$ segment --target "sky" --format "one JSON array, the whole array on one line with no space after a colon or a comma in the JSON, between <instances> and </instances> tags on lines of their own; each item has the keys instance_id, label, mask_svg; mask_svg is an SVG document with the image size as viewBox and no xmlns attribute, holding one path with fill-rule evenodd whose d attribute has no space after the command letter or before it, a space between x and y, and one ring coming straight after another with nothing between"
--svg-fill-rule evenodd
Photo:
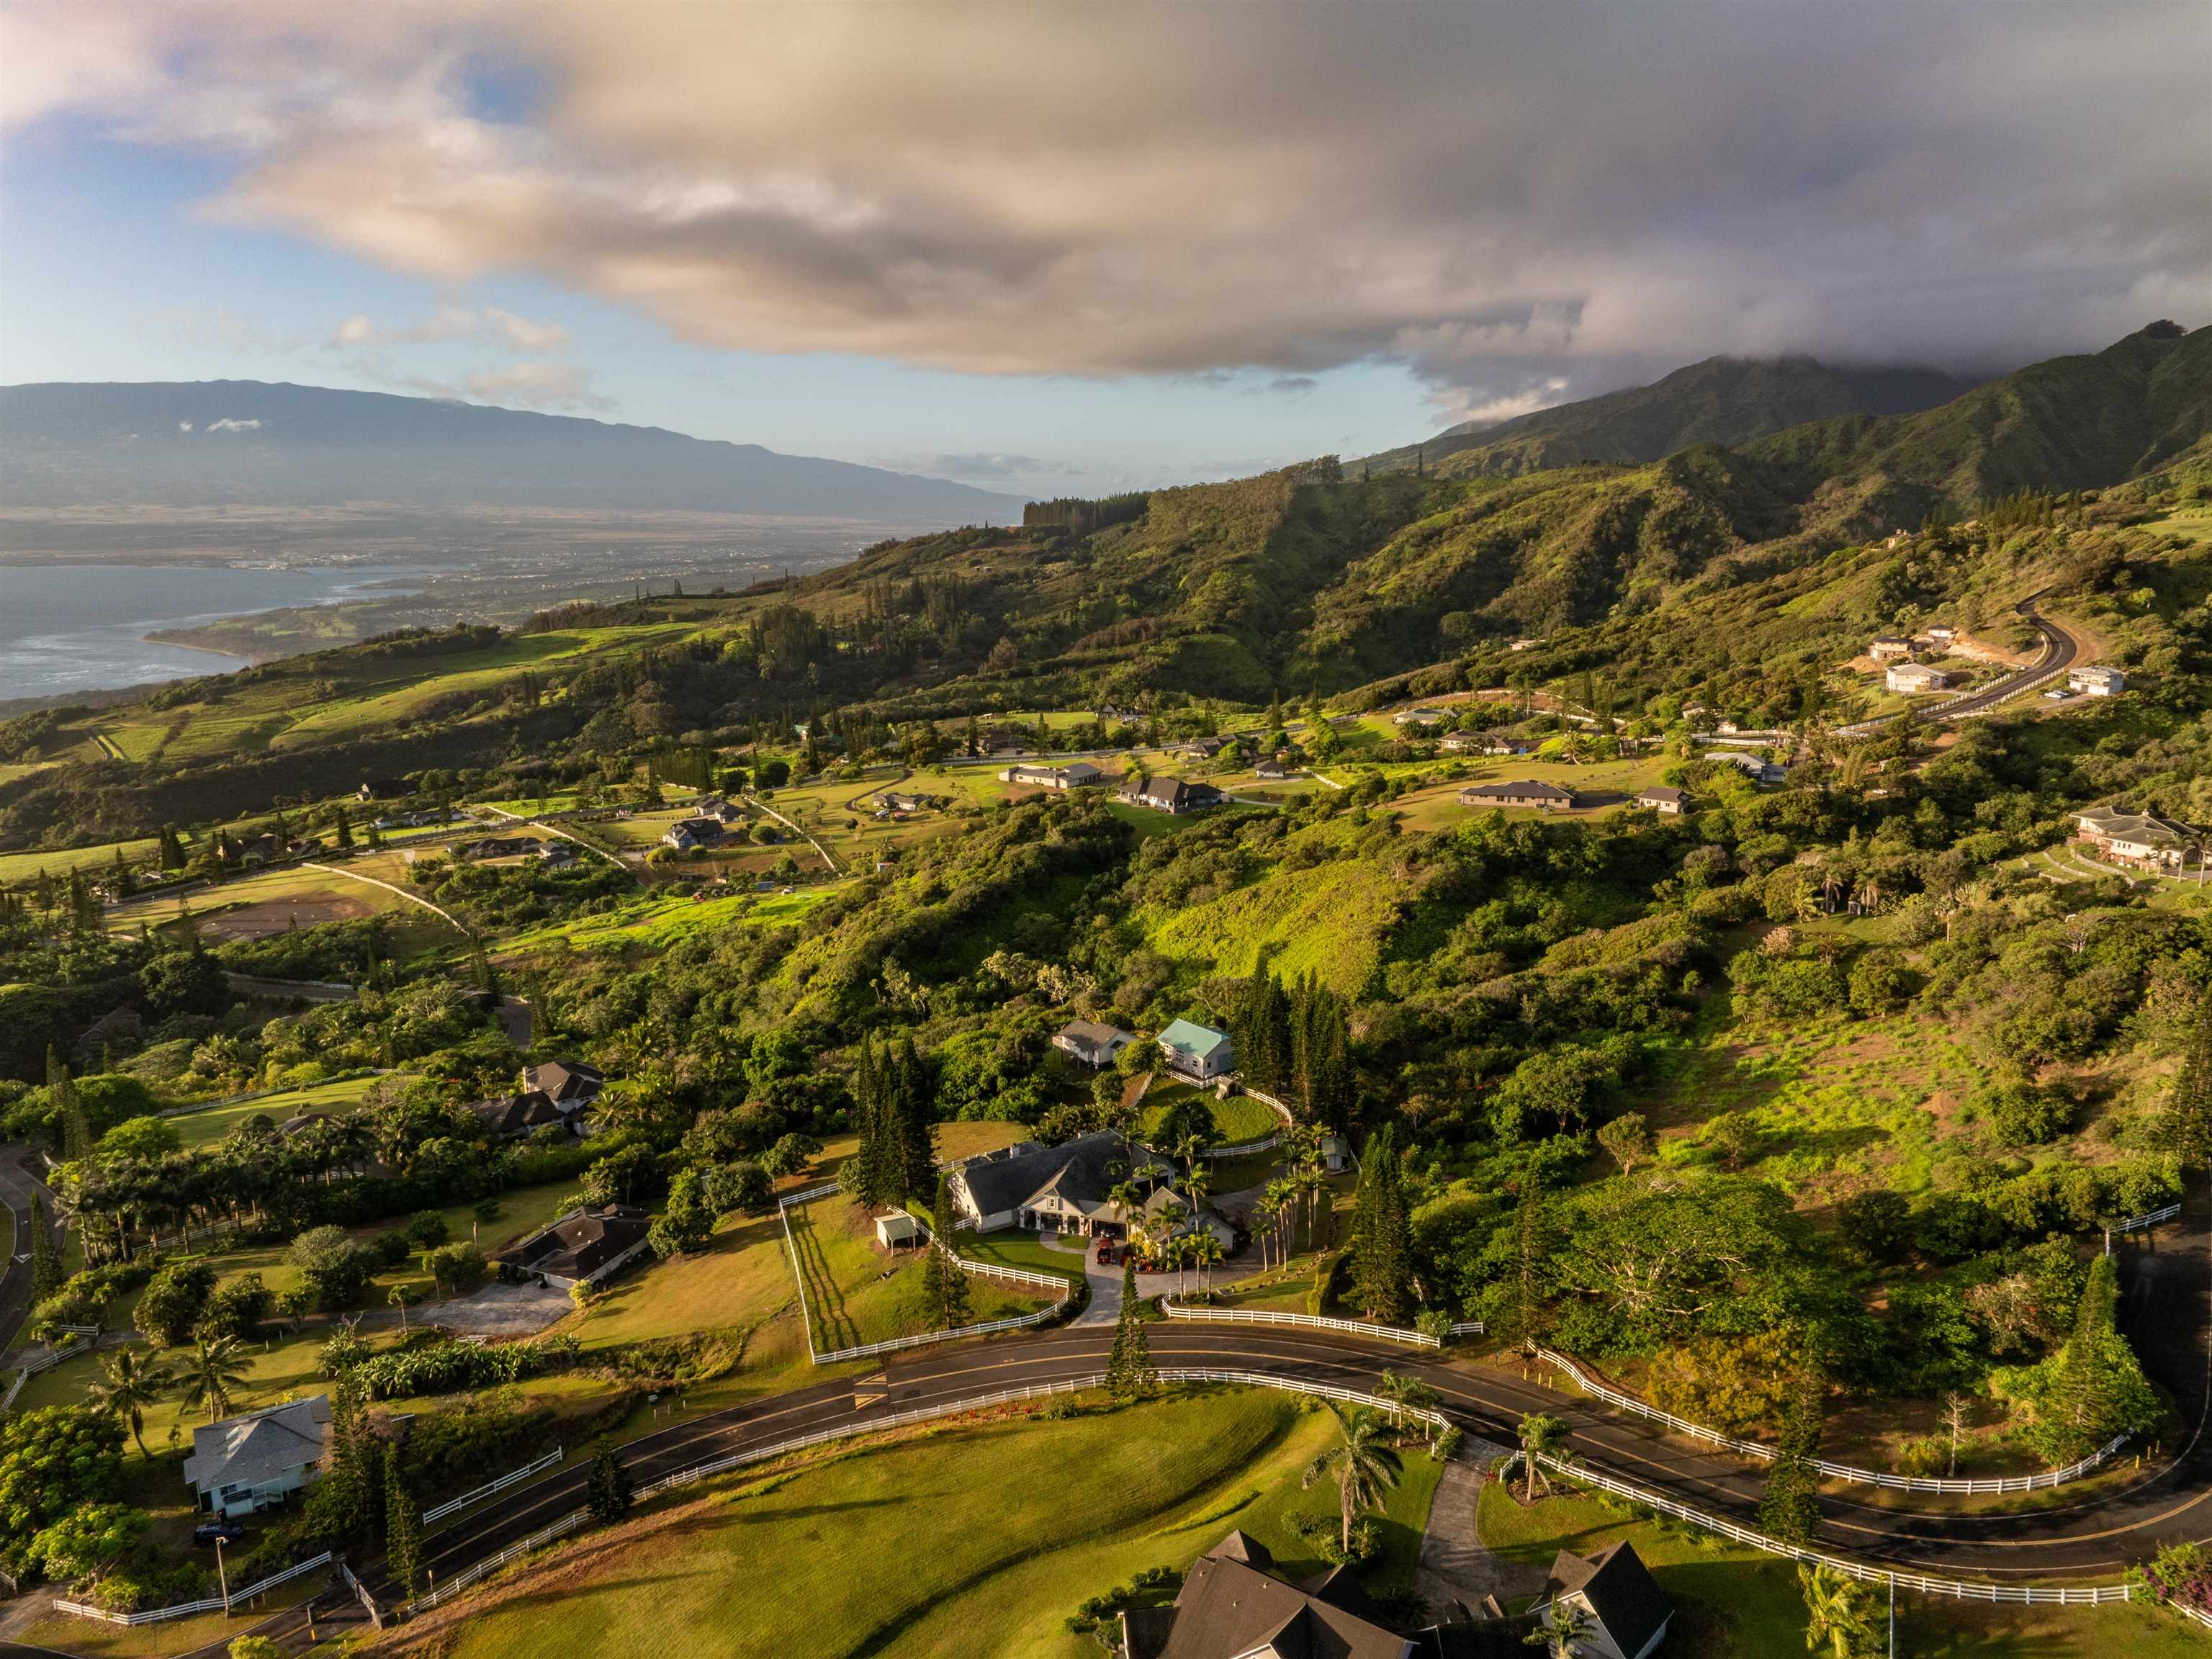
<instances>
[{"instance_id":1,"label":"sky","mask_svg":"<svg viewBox=\"0 0 2212 1659\"><path fill-rule=\"evenodd\" d=\"M0 6L0 380L259 379L410 392L617 419L1048 495L1232 476L1325 453L1355 454L1628 384L1719 352L1992 372L2060 351L2095 349L2155 318L2212 322L2212 127L2203 91L2212 12L2201 0L1832 0L1164 4L535 3L251 4L9 0Z\"/></svg>"}]
</instances>

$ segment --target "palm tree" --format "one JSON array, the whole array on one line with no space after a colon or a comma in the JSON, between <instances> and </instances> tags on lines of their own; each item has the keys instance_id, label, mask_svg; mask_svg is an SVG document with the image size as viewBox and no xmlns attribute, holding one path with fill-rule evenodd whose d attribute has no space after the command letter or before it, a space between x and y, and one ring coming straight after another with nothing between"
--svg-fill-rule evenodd
<instances>
[{"instance_id":1,"label":"palm tree","mask_svg":"<svg viewBox=\"0 0 2212 1659\"><path fill-rule=\"evenodd\" d=\"M134 1348L125 1347L114 1352L101 1363L105 1381L90 1386L87 1398L94 1410L118 1417L126 1425L143 1456L151 1459L143 1440L143 1412L173 1386L175 1379L166 1364L159 1360L141 1356Z\"/></svg>"},{"instance_id":2,"label":"palm tree","mask_svg":"<svg viewBox=\"0 0 2212 1659\"><path fill-rule=\"evenodd\" d=\"M1183 1160L1187 1171L1194 1171L1200 1154L1207 1145L1206 1137L1194 1129L1182 1135L1175 1143L1173 1148L1174 1154Z\"/></svg>"},{"instance_id":3,"label":"palm tree","mask_svg":"<svg viewBox=\"0 0 2212 1659\"><path fill-rule=\"evenodd\" d=\"M1189 1248L1191 1257L1200 1269L1201 1293L1210 1292L1212 1269L1223 1261L1225 1252L1219 1238L1209 1227L1202 1227L1190 1237Z\"/></svg>"},{"instance_id":4,"label":"palm tree","mask_svg":"<svg viewBox=\"0 0 2212 1659\"><path fill-rule=\"evenodd\" d=\"M1537 1484L1540 1480L1548 1496L1549 1480L1541 1469L1540 1457L1559 1455L1566 1434L1566 1425L1560 1419L1540 1413L1523 1416L1518 1431L1524 1466L1524 1501L1533 1501Z\"/></svg>"},{"instance_id":5,"label":"palm tree","mask_svg":"<svg viewBox=\"0 0 2212 1659\"><path fill-rule=\"evenodd\" d=\"M1386 1370L1376 1385L1376 1393L1392 1402L1394 1420L1402 1424L1402 1413L1434 1410L1442 1398L1437 1390L1418 1377Z\"/></svg>"},{"instance_id":6,"label":"palm tree","mask_svg":"<svg viewBox=\"0 0 2212 1659\"><path fill-rule=\"evenodd\" d=\"M1352 1521L1358 1510L1373 1505L1397 1480L1402 1467L1397 1453L1386 1442L1384 1420L1370 1408L1345 1407L1332 1401L1329 1405L1341 1433L1336 1442L1313 1459L1305 1469L1301 1485L1309 1489L1324 1479L1334 1479L1339 1486L1340 1504L1340 1546L1349 1554Z\"/></svg>"},{"instance_id":7,"label":"palm tree","mask_svg":"<svg viewBox=\"0 0 2212 1659\"><path fill-rule=\"evenodd\" d=\"M1297 1201L1297 1189L1292 1180L1285 1178L1270 1182L1266 1188L1262 1200L1263 1212L1269 1218L1269 1232L1275 1236L1277 1267L1286 1267L1291 1241L1285 1226L1291 1218Z\"/></svg>"},{"instance_id":8,"label":"palm tree","mask_svg":"<svg viewBox=\"0 0 2212 1659\"><path fill-rule=\"evenodd\" d=\"M1333 1197L1325 1166L1316 1153L1300 1162L1294 1177L1306 1203L1308 1213L1308 1242L1310 1249L1317 1245L1319 1224L1322 1215L1330 1213L1332 1206L1328 1200Z\"/></svg>"},{"instance_id":9,"label":"palm tree","mask_svg":"<svg viewBox=\"0 0 2212 1659\"><path fill-rule=\"evenodd\" d=\"M1553 1659L1572 1659L1578 1650L1577 1644L1592 1632L1593 1619L1583 1604L1556 1599L1547 1607L1539 1623L1523 1638L1527 1645L1545 1647Z\"/></svg>"},{"instance_id":10,"label":"palm tree","mask_svg":"<svg viewBox=\"0 0 2212 1659\"><path fill-rule=\"evenodd\" d=\"M1146 1194L1143 1189L1134 1179L1125 1179L1111 1188L1107 1197L1116 1206L1117 1215L1127 1232L1133 1234L1136 1228L1136 1218L1140 1212Z\"/></svg>"},{"instance_id":11,"label":"palm tree","mask_svg":"<svg viewBox=\"0 0 2212 1659\"><path fill-rule=\"evenodd\" d=\"M1871 1595L1865 1585L1830 1567L1800 1565L1798 1575L1808 1615L1807 1646L1816 1652L1825 1648L1833 1659L1850 1659L1876 1651L1875 1623Z\"/></svg>"},{"instance_id":12,"label":"palm tree","mask_svg":"<svg viewBox=\"0 0 2212 1659\"><path fill-rule=\"evenodd\" d=\"M181 1389L183 1398L193 1407L206 1406L210 1424L232 1409L232 1389L243 1388L246 1381L246 1363L238 1339L231 1335L198 1338L193 1352L186 1359Z\"/></svg>"}]
</instances>

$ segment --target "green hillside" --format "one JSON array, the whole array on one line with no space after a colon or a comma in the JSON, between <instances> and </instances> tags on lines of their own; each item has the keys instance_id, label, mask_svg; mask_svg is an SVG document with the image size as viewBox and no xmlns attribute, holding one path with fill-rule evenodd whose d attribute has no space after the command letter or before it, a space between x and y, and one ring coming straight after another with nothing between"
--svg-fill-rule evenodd
<instances>
[{"instance_id":1,"label":"green hillside","mask_svg":"<svg viewBox=\"0 0 2212 1659\"><path fill-rule=\"evenodd\" d=\"M1719 356L1679 369L1654 383L1559 405L1499 422L1459 426L1428 441L1365 458L1361 465L1377 471L1425 465L1446 476L1514 475L1546 469L1589 465L1642 465L1701 444L1739 444L1804 423L1844 416L1889 414L1929 407L1957 394L1959 383L1937 371L1924 369L1856 370L1832 368L1807 356L1766 360Z\"/></svg>"}]
</instances>

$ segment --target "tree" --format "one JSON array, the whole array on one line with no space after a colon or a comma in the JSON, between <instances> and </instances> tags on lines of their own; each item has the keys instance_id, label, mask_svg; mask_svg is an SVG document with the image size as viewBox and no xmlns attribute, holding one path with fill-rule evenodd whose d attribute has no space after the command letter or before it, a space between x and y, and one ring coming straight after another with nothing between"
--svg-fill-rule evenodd
<instances>
[{"instance_id":1,"label":"tree","mask_svg":"<svg viewBox=\"0 0 2212 1659\"><path fill-rule=\"evenodd\" d=\"M386 1462L386 1550L387 1569L402 1588L403 1597L410 1597L422 1564L419 1512L399 1456L389 1455Z\"/></svg>"},{"instance_id":2,"label":"tree","mask_svg":"<svg viewBox=\"0 0 2212 1659\"><path fill-rule=\"evenodd\" d=\"M652 1223L648 1234L649 1244L658 1256L664 1258L702 1249L711 1237L716 1212L708 1196L708 1182L696 1166L689 1166L678 1171L671 1186L665 1211Z\"/></svg>"},{"instance_id":3,"label":"tree","mask_svg":"<svg viewBox=\"0 0 2212 1659\"><path fill-rule=\"evenodd\" d=\"M1835 1569L1820 1565L1800 1565L1797 1574L1808 1611L1807 1647L1814 1653L1825 1652L1832 1659L1870 1659L1882 1650L1872 1591L1867 1585Z\"/></svg>"},{"instance_id":4,"label":"tree","mask_svg":"<svg viewBox=\"0 0 2212 1659\"><path fill-rule=\"evenodd\" d=\"M1409 1218L1393 1126L1386 1123L1370 1137L1364 1157L1356 1200L1352 1242L1354 1297L1370 1317L1385 1324L1404 1325L1413 1314L1413 1300Z\"/></svg>"},{"instance_id":5,"label":"tree","mask_svg":"<svg viewBox=\"0 0 2212 1659\"><path fill-rule=\"evenodd\" d=\"M173 1387L174 1378L166 1363L146 1358L128 1346L112 1352L102 1360L103 1381L88 1388L88 1404L93 1410L110 1414L126 1425L143 1457L151 1459L143 1439L143 1411Z\"/></svg>"},{"instance_id":6,"label":"tree","mask_svg":"<svg viewBox=\"0 0 2212 1659\"><path fill-rule=\"evenodd\" d=\"M2166 1141L2189 1164L2200 1167L2212 1164L2212 993L2207 993L2199 1001L2186 1048L2168 1101Z\"/></svg>"},{"instance_id":7,"label":"tree","mask_svg":"<svg viewBox=\"0 0 2212 1659\"><path fill-rule=\"evenodd\" d=\"M1546 1606L1536 1625L1523 1637L1525 1645L1544 1647L1553 1659L1572 1659L1583 1650L1580 1645L1593 1630L1593 1617L1581 1603L1556 1599Z\"/></svg>"},{"instance_id":8,"label":"tree","mask_svg":"<svg viewBox=\"0 0 2212 1659\"><path fill-rule=\"evenodd\" d=\"M1625 1174L1632 1172L1636 1164L1653 1156L1656 1144L1647 1120L1642 1113L1623 1113L1601 1126L1596 1133L1599 1144L1619 1164Z\"/></svg>"},{"instance_id":9,"label":"tree","mask_svg":"<svg viewBox=\"0 0 2212 1659\"><path fill-rule=\"evenodd\" d=\"M971 1309L969 1278L953 1249L954 1224L948 1182L940 1176L932 1216L932 1233L925 1269L925 1297L940 1329L957 1329L968 1323Z\"/></svg>"},{"instance_id":10,"label":"tree","mask_svg":"<svg viewBox=\"0 0 2212 1659\"><path fill-rule=\"evenodd\" d=\"M1334 1479L1340 1491L1340 1547L1348 1555L1352 1547L1352 1525L1358 1511L1373 1505L1397 1482L1402 1466L1397 1452L1387 1443L1385 1419L1370 1408L1329 1402L1339 1431L1336 1440L1308 1464L1302 1477L1302 1486L1310 1489L1322 1480Z\"/></svg>"},{"instance_id":11,"label":"tree","mask_svg":"<svg viewBox=\"0 0 2212 1659\"><path fill-rule=\"evenodd\" d=\"M183 1362L180 1395L193 1407L205 1407L210 1425L230 1412L233 1405L233 1390L243 1388L247 1380L246 1358L237 1339L227 1336L201 1337Z\"/></svg>"},{"instance_id":12,"label":"tree","mask_svg":"<svg viewBox=\"0 0 2212 1659\"><path fill-rule=\"evenodd\" d=\"M348 1306L359 1297L376 1263L367 1249L335 1224L310 1228L295 1237L288 1252L288 1261L301 1272L303 1288L317 1307L330 1310Z\"/></svg>"},{"instance_id":13,"label":"tree","mask_svg":"<svg viewBox=\"0 0 2212 1659\"><path fill-rule=\"evenodd\" d=\"M1540 1483L1548 1494L1550 1479L1541 1466L1543 1457L1560 1457L1568 1429L1564 1420L1544 1413L1532 1413L1522 1416L1517 1431L1524 1471L1523 1499L1532 1503Z\"/></svg>"},{"instance_id":14,"label":"tree","mask_svg":"<svg viewBox=\"0 0 2212 1659\"><path fill-rule=\"evenodd\" d=\"M1757 1514L1762 1529L1782 1542L1802 1547L1811 1544L1820 1518L1817 1492L1819 1474L1813 1464L1822 1437L1826 1382L1817 1368L1808 1364L1800 1368L1784 1407L1777 1455L1771 1466Z\"/></svg>"},{"instance_id":15,"label":"tree","mask_svg":"<svg viewBox=\"0 0 2212 1659\"><path fill-rule=\"evenodd\" d=\"M444 1294L457 1294L482 1282L489 1267L481 1249L472 1242L462 1241L423 1252L421 1260L424 1270Z\"/></svg>"},{"instance_id":16,"label":"tree","mask_svg":"<svg viewBox=\"0 0 2212 1659\"><path fill-rule=\"evenodd\" d=\"M107 1500L115 1495L119 1481L124 1427L112 1415L82 1407L50 1407L12 1413L0 1419L0 1540L11 1546L26 1540L52 1521L81 1505Z\"/></svg>"},{"instance_id":17,"label":"tree","mask_svg":"<svg viewBox=\"0 0 2212 1659\"><path fill-rule=\"evenodd\" d=\"M143 1510L111 1501L76 1507L36 1534L30 1543L28 1554L40 1561L50 1576L63 1581L94 1581L133 1549L152 1527L151 1516Z\"/></svg>"},{"instance_id":18,"label":"tree","mask_svg":"<svg viewBox=\"0 0 2212 1659\"><path fill-rule=\"evenodd\" d=\"M1106 1373L1106 1389L1115 1400L1127 1401L1150 1391L1158 1380L1150 1354L1148 1335L1139 1302L1133 1256L1125 1255L1121 1303Z\"/></svg>"},{"instance_id":19,"label":"tree","mask_svg":"<svg viewBox=\"0 0 2212 1659\"><path fill-rule=\"evenodd\" d=\"M284 1649L274 1639L258 1636L247 1635L233 1638L227 1650L228 1659L285 1659Z\"/></svg>"},{"instance_id":20,"label":"tree","mask_svg":"<svg viewBox=\"0 0 2212 1659\"><path fill-rule=\"evenodd\" d=\"M181 841L173 823L164 823L160 830L158 863L163 872L179 872L185 868L187 861Z\"/></svg>"},{"instance_id":21,"label":"tree","mask_svg":"<svg viewBox=\"0 0 2212 1659\"><path fill-rule=\"evenodd\" d=\"M586 1489L586 1506L595 1520L610 1524L623 1519L635 1503L632 1480L612 1441L603 1434L596 1443Z\"/></svg>"},{"instance_id":22,"label":"tree","mask_svg":"<svg viewBox=\"0 0 2212 1659\"><path fill-rule=\"evenodd\" d=\"M172 1263L158 1270L146 1285L133 1314L133 1322L139 1332L158 1346L176 1346L188 1340L204 1311L218 1278L214 1266L202 1260Z\"/></svg>"},{"instance_id":23,"label":"tree","mask_svg":"<svg viewBox=\"0 0 2212 1659\"><path fill-rule=\"evenodd\" d=\"M33 1199L31 1212L31 1297L33 1306L46 1300L59 1290L64 1279L60 1255L54 1244L52 1221L43 1194Z\"/></svg>"}]
</instances>

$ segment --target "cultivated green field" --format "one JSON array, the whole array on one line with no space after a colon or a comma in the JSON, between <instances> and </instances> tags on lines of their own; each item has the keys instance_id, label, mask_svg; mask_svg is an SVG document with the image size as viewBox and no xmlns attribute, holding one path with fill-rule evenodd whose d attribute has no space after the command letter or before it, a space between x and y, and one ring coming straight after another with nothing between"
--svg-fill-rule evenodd
<instances>
[{"instance_id":1,"label":"cultivated green field","mask_svg":"<svg viewBox=\"0 0 2212 1659\"><path fill-rule=\"evenodd\" d=\"M219 1142L251 1117L265 1115L278 1123L307 1110L338 1110L357 1104L378 1079L370 1075L283 1091L251 1100L176 1115L165 1120L175 1129L183 1146L187 1148Z\"/></svg>"},{"instance_id":2,"label":"cultivated green field","mask_svg":"<svg viewBox=\"0 0 2212 1659\"><path fill-rule=\"evenodd\" d=\"M793 1476L740 1485L558 1549L461 1612L410 1631L450 1642L448 1659L509 1659L558 1650L617 1653L647 1645L667 1659L774 1652L781 1659L827 1659L860 1652L896 1659L1096 1659L1097 1645L1063 1627L1075 1604L1156 1565L1182 1567L1234 1527L1255 1535L1294 1577L1322 1568L1291 1524L1297 1516L1334 1514L1334 1490L1302 1491L1297 1471L1333 1431L1331 1419L1284 1395L1253 1390L1182 1396L1074 1418L945 1429ZM1386 1552L1368 1582L1386 1590L1407 1580L1434 1488L1435 1465L1415 1452L1381 1522ZM1036 1473L1079 1469L1082 1502ZM737 1580L776 1585L774 1596L730 1595Z\"/></svg>"},{"instance_id":3,"label":"cultivated green field","mask_svg":"<svg viewBox=\"0 0 2212 1659\"><path fill-rule=\"evenodd\" d=\"M76 867L91 872L112 866L118 845L128 860L147 861L158 854L158 842L152 839L105 843L60 851L0 854L0 884L32 881L41 870L57 879Z\"/></svg>"}]
</instances>

